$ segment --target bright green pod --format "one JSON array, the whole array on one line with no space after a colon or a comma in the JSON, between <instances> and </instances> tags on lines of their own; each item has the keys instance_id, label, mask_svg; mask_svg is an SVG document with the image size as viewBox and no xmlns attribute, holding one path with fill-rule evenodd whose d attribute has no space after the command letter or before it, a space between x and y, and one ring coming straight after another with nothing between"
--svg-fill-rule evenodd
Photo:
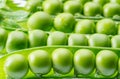
<instances>
[{"instance_id":1,"label":"bright green pod","mask_svg":"<svg viewBox=\"0 0 120 79\"><path fill-rule=\"evenodd\" d=\"M8 33L5 29L1 28L0 29L0 50L3 50L5 46L8 34Z\"/></svg>"},{"instance_id":2,"label":"bright green pod","mask_svg":"<svg viewBox=\"0 0 120 79\"><path fill-rule=\"evenodd\" d=\"M116 35L112 37L111 40L111 47L116 48L120 48L120 35Z\"/></svg>"},{"instance_id":3,"label":"bright green pod","mask_svg":"<svg viewBox=\"0 0 120 79\"><path fill-rule=\"evenodd\" d=\"M8 75L8 78L15 79L22 79L27 73L29 69L27 60L23 55L19 54L13 54L9 56L6 60L4 66L5 73Z\"/></svg>"},{"instance_id":4,"label":"bright green pod","mask_svg":"<svg viewBox=\"0 0 120 79\"><path fill-rule=\"evenodd\" d=\"M31 71L37 75L47 74L49 71L50 73L51 67L52 66L50 54L46 51L42 50L38 50L31 52L28 56L29 65L31 70Z\"/></svg>"},{"instance_id":5,"label":"bright green pod","mask_svg":"<svg viewBox=\"0 0 120 79\"><path fill-rule=\"evenodd\" d=\"M48 46L53 45L67 45L67 35L64 33L59 31L55 31L55 32L50 33L49 37L48 35L47 44Z\"/></svg>"},{"instance_id":6,"label":"bright green pod","mask_svg":"<svg viewBox=\"0 0 120 79\"><path fill-rule=\"evenodd\" d=\"M52 53L52 56L53 68L55 71L56 72L60 74L65 74L69 73L72 69L73 65L73 59L72 61L73 57L72 53L69 49L63 48L57 48L59 49L55 49Z\"/></svg>"},{"instance_id":7,"label":"bright green pod","mask_svg":"<svg viewBox=\"0 0 120 79\"><path fill-rule=\"evenodd\" d=\"M47 33L43 32L45 31L39 30L31 30L33 31L29 31L28 37L29 39L29 43L30 47L32 47L45 46L47 43L47 37L48 37Z\"/></svg>"},{"instance_id":8,"label":"bright green pod","mask_svg":"<svg viewBox=\"0 0 120 79\"><path fill-rule=\"evenodd\" d=\"M94 70L95 66L95 55L91 50L87 49L80 49L76 51L74 55L74 67L77 74L90 75L90 72L91 74Z\"/></svg>"},{"instance_id":9,"label":"bright green pod","mask_svg":"<svg viewBox=\"0 0 120 79\"><path fill-rule=\"evenodd\" d=\"M11 52L18 50L24 49L27 48L28 44L28 40L27 36L24 32L20 31L13 31L9 33L8 38L6 44L6 50L8 53Z\"/></svg>"},{"instance_id":10,"label":"bright green pod","mask_svg":"<svg viewBox=\"0 0 120 79\"><path fill-rule=\"evenodd\" d=\"M109 77L115 74L117 70L118 64L118 57L116 53L112 51L108 50L103 50L99 52L98 53L96 57L96 66L99 72L100 73L105 76L107 77L108 76Z\"/></svg>"},{"instance_id":11,"label":"bright green pod","mask_svg":"<svg viewBox=\"0 0 120 79\"><path fill-rule=\"evenodd\" d=\"M89 42L89 46L98 47L109 47L110 45L110 39L107 35L103 34L94 34L92 35L91 35L88 41Z\"/></svg>"},{"instance_id":12,"label":"bright green pod","mask_svg":"<svg viewBox=\"0 0 120 79\"><path fill-rule=\"evenodd\" d=\"M71 46L87 46L88 44L88 40L86 36L82 34L70 34L69 38L68 39L68 45Z\"/></svg>"}]
</instances>

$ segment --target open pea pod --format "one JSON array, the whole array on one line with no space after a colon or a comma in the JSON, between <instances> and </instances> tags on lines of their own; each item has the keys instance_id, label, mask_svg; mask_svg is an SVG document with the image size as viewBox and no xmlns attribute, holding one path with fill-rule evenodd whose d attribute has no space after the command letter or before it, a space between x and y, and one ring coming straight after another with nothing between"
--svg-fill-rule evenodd
<instances>
[{"instance_id":1,"label":"open pea pod","mask_svg":"<svg viewBox=\"0 0 120 79\"><path fill-rule=\"evenodd\" d=\"M0 79L6 79L10 77L5 73L5 69L4 65L7 58L15 54L19 54L23 55L29 62L30 57L30 53L35 53L34 51L40 50L48 52L48 55L49 53L51 60L52 58L52 63L50 71L48 73L41 75L38 74L33 72L32 67L31 69L30 67L28 72L24 78L24 79L28 79L49 78L118 78L119 74L118 72L120 72L119 69L118 59L120 56L120 49L116 48L113 49L113 48L94 47L82 46L44 46L42 47L38 47L26 49L21 50L13 52L4 56L0 58ZM70 68L70 69L65 66L69 64L73 64L72 65ZM71 60L74 62L72 63L68 62ZM58 64L62 62L62 63L64 65ZM94 62L92 64L91 66L90 62ZM102 61L98 59L103 59ZM96 61L96 66L95 64ZM103 63L102 65L100 64ZM71 52L71 56L70 54ZM29 59L28 57L29 55ZM62 59L59 59L60 58ZM106 59L107 58L109 59ZM93 58L93 61L92 60ZM92 61L89 61L90 60ZM111 62L113 63L110 63ZM62 66L59 66L60 65ZM63 67L65 68L62 68Z\"/></svg>"}]
</instances>

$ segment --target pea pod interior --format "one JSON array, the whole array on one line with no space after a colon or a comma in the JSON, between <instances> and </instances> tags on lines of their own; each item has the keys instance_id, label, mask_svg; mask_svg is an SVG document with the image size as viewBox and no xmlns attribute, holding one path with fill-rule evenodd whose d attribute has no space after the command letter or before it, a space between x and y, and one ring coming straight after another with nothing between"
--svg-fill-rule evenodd
<instances>
[{"instance_id":1,"label":"pea pod interior","mask_svg":"<svg viewBox=\"0 0 120 79\"><path fill-rule=\"evenodd\" d=\"M0 66L0 78L5 78L3 79L7 78L6 74L5 73L3 67L4 69L4 65L6 58L13 54L21 54L25 56L27 58L30 53L36 50L44 50L46 51L51 55L54 50L58 48L65 48L70 50L73 54L73 56L75 52L79 49L88 49L92 51L95 55L96 56L99 51L104 50L110 50L116 53L119 58L120 56L120 52L119 54L120 49L116 48L113 49L113 48L94 47L82 46L46 46L48 47L44 46L42 47L38 47L26 49L21 50L17 51L14 52L6 55L0 58L0 63L1 61ZM100 74L97 74L96 69L97 68L93 68L96 70L94 72L88 75L77 75L74 71L74 66L69 73L65 74L58 74L54 72L53 67L51 70L48 74L42 75L42 77L53 78L57 78L55 77L59 78L61 77L68 78L72 78L76 77L85 78L83 77L92 78L114 78L119 76L117 76L118 74L118 68L116 72L117 73L113 73L115 74L109 77L104 76ZM34 74L30 71L29 72L26 76L25 79L28 78L36 78Z\"/></svg>"}]
</instances>

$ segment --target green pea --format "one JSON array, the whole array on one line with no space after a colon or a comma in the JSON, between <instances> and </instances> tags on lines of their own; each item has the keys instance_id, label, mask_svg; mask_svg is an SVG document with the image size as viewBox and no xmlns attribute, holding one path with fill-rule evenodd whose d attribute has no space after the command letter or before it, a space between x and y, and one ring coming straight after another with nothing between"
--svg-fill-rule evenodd
<instances>
[{"instance_id":1,"label":"green pea","mask_svg":"<svg viewBox=\"0 0 120 79\"><path fill-rule=\"evenodd\" d=\"M64 4L64 7L63 8L64 12L73 13L71 14L80 13L82 12L82 6L78 1L68 0L70 1L66 1Z\"/></svg>"},{"instance_id":2,"label":"green pea","mask_svg":"<svg viewBox=\"0 0 120 79\"><path fill-rule=\"evenodd\" d=\"M106 17L113 17L115 15L119 15L120 17L120 4L116 3L108 3L104 5L103 8L103 15Z\"/></svg>"},{"instance_id":3,"label":"green pea","mask_svg":"<svg viewBox=\"0 0 120 79\"><path fill-rule=\"evenodd\" d=\"M35 50L37 51L33 51L33 52L29 54L28 59L31 71L36 74L40 74L39 75L43 74L47 74L51 69L51 67L52 65L50 56L48 52L43 50Z\"/></svg>"},{"instance_id":4,"label":"green pea","mask_svg":"<svg viewBox=\"0 0 120 79\"><path fill-rule=\"evenodd\" d=\"M40 11L39 11L37 12L36 12L30 16L27 22L28 29L32 30L37 29L39 29L47 31L51 29L51 26L50 26L52 22L52 18L51 17L48 13Z\"/></svg>"},{"instance_id":5,"label":"green pea","mask_svg":"<svg viewBox=\"0 0 120 79\"><path fill-rule=\"evenodd\" d=\"M117 71L118 63L118 57L115 53L115 52L108 50L103 50L99 52L98 53L96 57L96 65L98 70L102 75L107 76L111 76Z\"/></svg>"},{"instance_id":6,"label":"green pea","mask_svg":"<svg viewBox=\"0 0 120 79\"><path fill-rule=\"evenodd\" d=\"M25 57L23 55L19 54L13 54L9 56L6 60L4 66L5 73L11 78L16 79L20 79L24 77L27 73L28 71L28 67L29 69L27 59L25 59Z\"/></svg>"},{"instance_id":7,"label":"green pea","mask_svg":"<svg viewBox=\"0 0 120 79\"><path fill-rule=\"evenodd\" d=\"M73 66L73 64L72 60L73 56L70 50L69 50L65 48L57 48L59 49L55 49L52 54L52 57L53 67L56 72L62 74L66 74L70 72Z\"/></svg>"},{"instance_id":8,"label":"green pea","mask_svg":"<svg viewBox=\"0 0 120 79\"><path fill-rule=\"evenodd\" d=\"M111 40L111 46L114 48L120 48L120 35L116 35L112 37Z\"/></svg>"},{"instance_id":9,"label":"green pea","mask_svg":"<svg viewBox=\"0 0 120 79\"><path fill-rule=\"evenodd\" d=\"M113 20L109 19L101 19L103 20L99 20L96 25L96 32L99 33L111 35L115 35L117 31L117 29L115 25L115 22Z\"/></svg>"},{"instance_id":10,"label":"green pea","mask_svg":"<svg viewBox=\"0 0 120 79\"><path fill-rule=\"evenodd\" d=\"M5 46L8 34L6 30L2 28L0 28L0 50L3 50Z\"/></svg>"},{"instance_id":11,"label":"green pea","mask_svg":"<svg viewBox=\"0 0 120 79\"><path fill-rule=\"evenodd\" d=\"M43 6L43 11L50 14L56 14L61 12L62 10L62 3L58 0L45 0L44 2L43 0L42 8Z\"/></svg>"},{"instance_id":12,"label":"green pea","mask_svg":"<svg viewBox=\"0 0 120 79\"><path fill-rule=\"evenodd\" d=\"M67 35L64 33L59 31L55 31L55 32L50 33L49 37L48 35L47 45L66 45L67 43Z\"/></svg>"},{"instance_id":13,"label":"green pea","mask_svg":"<svg viewBox=\"0 0 120 79\"><path fill-rule=\"evenodd\" d=\"M84 7L84 11L83 9L84 12L84 15L87 16L92 16L101 15L102 11L102 9L101 5L91 1L92 2L89 2L85 3Z\"/></svg>"},{"instance_id":14,"label":"green pea","mask_svg":"<svg viewBox=\"0 0 120 79\"><path fill-rule=\"evenodd\" d=\"M110 39L107 35L103 34L95 34L91 35L88 41L89 41L89 45L91 46L102 47L109 47L110 45Z\"/></svg>"},{"instance_id":15,"label":"green pea","mask_svg":"<svg viewBox=\"0 0 120 79\"><path fill-rule=\"evenodd\" d=\"M87 34L91 34L94 33L95 29L95 23L93 21L85 19L86 20L81 20L77 22L75 26L75 31L74 29L75 33Z\"/></svg>"},{"instance_id":16,"label":"green pea","mask_svg":"<svg viewBox=\"0 0 120 79\"><path fill-rule=\"evenodd\" d=\"M68 32L72 32L74 28L75 23L75 19L73 15L70 13L61 13L57 15L54 20L54 26L55 30L59 31Z\"/></svg>"},{"instance_id":17,"label":"green pea","mask_svg":"<svg viewBox=\"0 0 120 79\"><path fill-rule=\"evenodd\" d=\"M74 55L74 67L78 74L81 74L88 75L93 72L93 71L95 67L95 56L93 52L91 50L87 49L80 49L76 51Z\"/></svg>"},{"instance_id":18,"label":"green pea","mask_svg":"<svg viewBox=\"0 0 120 79\"><path fill-rule=\"evenodd\" d=\"M8 38L6 44L6 50L8 53L14 51L27 48L28 43L28 39L26 34L24 32L18 31L13 31L9 33Z\"/></svg>"},{"instance_id":19,"label":"green pea","mask_svg":"<svg viewBox=\"0 0 120 79\"><path fill-rule=\"evenodd\" d=\"M88 41L87 37L84 36L86 35L78 34L71 34L68 39L68 45L71 46L75 45L82 46L87 46L88 45Z\"/></svg>"},{"instance_id":20,"label":"green pea","mask_svg":"<svg viewBox=\"0 0 120 79\"><path fill-rule=\"evenodd\" d=\"M33 31L29 31L29 39L30 47L32 47L45 46L47 43L47 37L48 37L47 33L43 32L45 31L39 30L31 30Z\"/></svg>"}]
</instances>

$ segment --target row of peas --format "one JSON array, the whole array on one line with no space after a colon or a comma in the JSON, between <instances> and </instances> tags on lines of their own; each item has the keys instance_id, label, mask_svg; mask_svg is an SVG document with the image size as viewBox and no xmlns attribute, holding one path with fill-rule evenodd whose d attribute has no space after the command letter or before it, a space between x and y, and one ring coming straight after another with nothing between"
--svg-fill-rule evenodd
<instances>
[{"instance_id":1,"label":"row of peas","mask_svg":"<svg viewBox=\"0 0 120 79\"><path fill-rule=\"evenodd\" d=\"M31 15L28 20L27 22L27 26L29 30L39 29L47 31L52 30L60 31L69 33L74 32L74 33L87 34L100 33L104 34L111 35L119 34L120 32L119 27L120 29L120 25L118 21L118 23L112 20L113 19L107 19L109 18L102 19L98 21L97 22L97 23L94 21L86 19L82 19L76 20L74 16L72 14L68 13L61 13L54 17L54 19L48 14L45 12L39 11L41 12L37 12Z\"/></svg>"},{"instance_id":2,"label":"row of peas","mask_svg":"<svg viewBox=\"0 0 120 79\"><path fill-rule=\"evenodd\" d=\"M73 14L79 13L84 15L86 16L90 16L103 15L105 17L112 17L116 15L118 15L119 17L120 13L120 1L116 0L66 0L62 2L59 0L53 0L55 1L48 0L42 1L38 0L34 1L35 0L32 0L28 1L28 2L26 6L26 9L30 11L34 11L41 10L42 7L43 11L53 15L59 13L63 12L67 12Z\"/></svg>"},{"instance_id":3,"label":"row of peas","mask_svg":"<svg viewBox=\"0 0 120 79\"><path fill-rule=\"evenodd\" d=\"M74 67L74 73L70 76L72 77L76 77L73 75L81 75L85 76L85 75L89 76L93 78L95 77L95 75L90 76L91 74L95 74L102 75L104 79L105 78L113 78L117 77L119 71L120 74L120 60L116 53L114 51L108 50L102 50L100 51L95 55L93 51L89 49L78 49L77 51L73 52L66 48L58 48L54 50L53 49L52 53L48 52L44 50L36 50L29 53L26 59L22 54L13 54L8 57L5 62L4 67L5 73L11 78L17 79L16 78L22 79L27 74L29 69L39 78L46 74L48 74L51 70L52 69L54 70L54 74L57 73L62 75L70 73Z\"/></svg>"},{"instance_id":4,"label":"row of peas","mask_svg":"<svg viewBox=\"0 0 120 79\"><path fill-rule=\"evenodd\" d=\"M60 45L77 46L83 46L100 47L107 47L120 48L120 44L119 39L120 41L120 35L110 36L109 36L105 34L98 34L98 33L90 35L80 34L75 33L69 34L62 32L58 31L50 32L48 33L41 30L33 30L28 32L28 34L21 31L13 31L9 32L9 35L7 31L7 30L0 28L0 50L6 49L6 52L10 52L26 48L36 47L43 46L47 46Z\"/></svg>"}]
</instances>

